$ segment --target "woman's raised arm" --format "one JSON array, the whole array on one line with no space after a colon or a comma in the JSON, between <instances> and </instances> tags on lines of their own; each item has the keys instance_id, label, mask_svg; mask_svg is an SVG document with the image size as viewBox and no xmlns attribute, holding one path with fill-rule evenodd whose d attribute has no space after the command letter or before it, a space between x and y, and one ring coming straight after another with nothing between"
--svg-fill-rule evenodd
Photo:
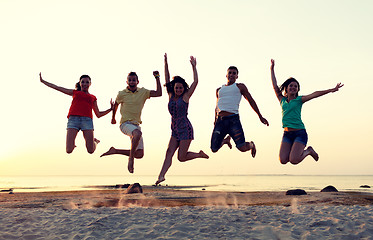
<instances>
[{"instance_id":1,"label":"woman's raised arm","mask_svg":"<svg viewBox=\"0 0 373 240\"><path fill-rule=\"evenodd\" d=\"M165 53L164 56L164 66L165 76L165 80L166 84L170 82L170 76L168 66L167 53Z\"/></svg>"},{"instance_id":2,"label":"woman's raised arm","mask_svg":"<svg viewBox=\"0 0 373 240\"><path fill-rule=\"evenodd\" d=\"M67 89L56 85L48 82L43 79L41 73L41 72L39 73L40 81L41 82L47 86L61 92L71 96L73 95L73 89Z\"/></svg>"},{"instance_id":3,"label":"woman's raised arm","mask_svg":"<svg viewBox=\"0 0 373 240\"><path fill-rule=\"evenodd\" d=\"M196 63L196 58L192 56L190 58L190 62L192 66L193 72L193 82L190 87L187 93L187 96L190 98L194 92L197 86L198 82L198 74L196 66L197 62Z\"/></svg>"},{"instance_id":4,"label":"woman's raised arm","mask_svg":"<svg viewBox=\"0 0 373 240\"><path fill-rule=\"evenodd\" d=\"M280 102L283 96L277 84L277 80L275 76L274 68L275 64L275 60L273 59L271 59L271 68L270 66L271 72L271 77L273 88L275 92L276 96L277 97Z\"/></svg>"}]
</instances>

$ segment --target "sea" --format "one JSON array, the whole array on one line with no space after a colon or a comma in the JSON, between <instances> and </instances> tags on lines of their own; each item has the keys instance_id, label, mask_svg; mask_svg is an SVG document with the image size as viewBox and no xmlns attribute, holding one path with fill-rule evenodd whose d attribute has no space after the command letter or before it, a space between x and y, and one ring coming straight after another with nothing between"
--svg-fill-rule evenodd
<instances>
[{"instance_id":1,"label":"sea","mask_svg":"<svg viewBox=\"0 0 373 240\"><path fill-rule=\"evenodd\" d=\"M309 192L321 190L327 186L332 185L339 191L355 191L373 193L373 175L209 175L205 176L199 175L193 175L181 176L169 175L163 183L161 183L161 187L166 187L184 190L228 191L244 192L267 191L285 191L293 189L302 189ZM118 185L138 183L143 186L152 186L157 180L155 176L77 176L0 176L0 190L3 192L12 189L13 192L36 192L59 191L84 190L101 189L110 188Z\"/></svg>"}]
</instances>

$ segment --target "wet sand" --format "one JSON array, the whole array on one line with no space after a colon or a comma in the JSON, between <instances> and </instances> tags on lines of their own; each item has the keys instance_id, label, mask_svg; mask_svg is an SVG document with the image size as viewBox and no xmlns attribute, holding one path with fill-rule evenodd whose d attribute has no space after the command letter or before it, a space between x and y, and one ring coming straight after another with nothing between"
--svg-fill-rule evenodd
<instances>
[{"instance_id":1,"label":"wet sand","mask_svg":"<svg viewBox=\"0 0 373 240\"><path fill-rule=\"evenodd\" d=\"M369 205L373 204L373 195L368 193L360 192L309 192L305 195L294 196L290 195L286 195L286 192L222 192L206 191L180 190L176 188L168 187L163 187L143 186L143 193L130 194L126 194L125 189L70 191L15 193L13 194L1 193L0 198L0 208L60 208L64 209L75 208L123 207L135 206L144 207L165 207L188 206L234 206L275 205L290 206L296 200L300 205L309 204L338 205Z\"/></svg>"}]
</instances>

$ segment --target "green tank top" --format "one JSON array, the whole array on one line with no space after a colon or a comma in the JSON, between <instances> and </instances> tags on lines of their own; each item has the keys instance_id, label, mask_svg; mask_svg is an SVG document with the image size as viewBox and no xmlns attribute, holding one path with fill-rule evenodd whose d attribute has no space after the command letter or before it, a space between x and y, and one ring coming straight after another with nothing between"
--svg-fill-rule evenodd
<instances>
[{"instance_id":1,"label":"green tank top","mask_svg":"<svg viewBox=\"0 0 373 240\"><path fill-rule=\"evenodd\" d=\"M280 104L282 108L282 126L283 128L288 127L296 129L305 129L305 127L301 119L301 111L303 103L301 98L303 97L299 96L289 102L288 102L286 97L282 97Z\"/></svg>"}]
</instances>

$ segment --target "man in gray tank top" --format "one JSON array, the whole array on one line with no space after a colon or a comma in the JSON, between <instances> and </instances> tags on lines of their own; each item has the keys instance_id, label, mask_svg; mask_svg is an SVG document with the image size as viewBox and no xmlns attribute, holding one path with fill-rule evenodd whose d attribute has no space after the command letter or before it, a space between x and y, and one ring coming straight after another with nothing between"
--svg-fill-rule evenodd
<instances>
[{"instance_id":1,"label":"man in gray tank top","mask_svg":"<svg viewBox=\"0 0 373 240\"><path fill-rule=\"evenodd\" d=\"M256 148L253 141L247 142L246 143L244 134L240 120L238 111L240 102L242 96L248 101L250 105L257 114L261 122L269 127L268 121L262 116L256 103L249 92L244 83L236 83L236 79L238 78L238 69L232 65L227 71L227 84L224 85L216 90L217 102L215 113L215 119L214 128L211 139L211 148L212 152L217 152L226 143L231 149L230 139L233 139L237 147L241 152L245 152L251 150L252 157L255 157L256 153Z\"/></svg>"}]
</instances>

